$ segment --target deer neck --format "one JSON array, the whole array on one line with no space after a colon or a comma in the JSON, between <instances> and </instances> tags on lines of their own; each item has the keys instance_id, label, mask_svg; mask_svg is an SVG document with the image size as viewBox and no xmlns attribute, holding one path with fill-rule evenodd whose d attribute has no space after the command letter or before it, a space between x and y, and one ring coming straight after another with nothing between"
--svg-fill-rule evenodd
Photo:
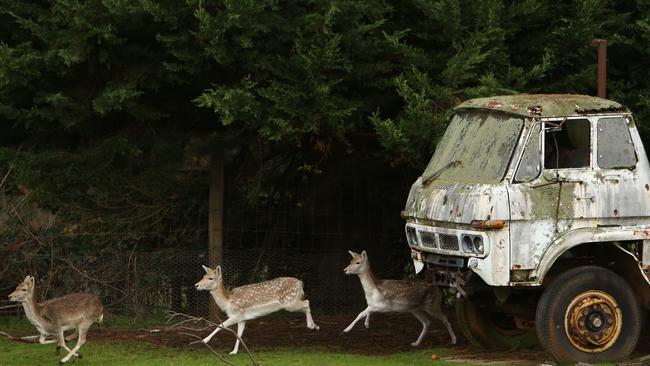
<instances>
[{"instance_id":1,"label":"deer neck","mask_svg":"<svg viewBox=\"0 0 650 366\"><path fill-rule=\"evenodd\" d=\"M378 291L377 281L369 265L367 270L359 274L359 276L366 298L370 297Z\"/></svg>"},{"instance_id":2,"label":"deer neck","mask_svg":"<svg viewBox=\"0 0 650 366\"><path fill-rule=\"evenodd\" d=\"M211 294L214 300L219 307L221 309L227 312L229 308L231 293L223 285L221 282L217 288L210 291Z\"/></svg>"},{"instance_id":3,"label":"deer neck","mask_svg":"<svg viewBox=\"0 0 650 366\"><path fill-rule=\"evenodd\" d=\"M45 320L41 313L41 306L32 298L34 297L30 297L22 302L23 309L28 320L36 327L39 332L43 334L47 334L45 329L49 323Z\"/></svg>"}]
</instances>

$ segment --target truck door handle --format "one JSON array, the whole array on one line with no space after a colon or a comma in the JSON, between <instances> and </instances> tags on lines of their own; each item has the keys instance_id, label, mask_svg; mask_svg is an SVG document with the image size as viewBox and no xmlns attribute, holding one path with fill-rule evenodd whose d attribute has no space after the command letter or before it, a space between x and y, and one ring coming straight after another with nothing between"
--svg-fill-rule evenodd
<instances>
[{"instance_id":1,"label":"truck door handle","mask_svg":"<svg viewBox=\"0 0 650 366\"><path fill-rule=\"evenodd\" d=\"M603 180L607 181L611 181L617 183L618 183L621 177L621 175L617 174L607 174L603 175Z\"/></svg>"}]
</instances>

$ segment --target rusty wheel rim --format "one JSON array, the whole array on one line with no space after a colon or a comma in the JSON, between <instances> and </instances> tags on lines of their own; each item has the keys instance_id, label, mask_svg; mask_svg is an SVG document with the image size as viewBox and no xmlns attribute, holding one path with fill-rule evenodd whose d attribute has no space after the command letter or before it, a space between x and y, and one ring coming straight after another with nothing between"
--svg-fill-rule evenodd
<instances>
[{"instance_id":1,"label":"rusty wheel rim","mask_svg":"<svg viewBox=\"0 0 650 366\"><path fill-rule=\"evenodd\" d=\"M608 294L601 291L593 290L582 293L577 296L569 303L565 316L565 331L568 338L572 345L582 351L590 353L597 353L608 349L615 343L619 336L622 328L622 312L616 300Z\"/></svg>"}]
</instances>

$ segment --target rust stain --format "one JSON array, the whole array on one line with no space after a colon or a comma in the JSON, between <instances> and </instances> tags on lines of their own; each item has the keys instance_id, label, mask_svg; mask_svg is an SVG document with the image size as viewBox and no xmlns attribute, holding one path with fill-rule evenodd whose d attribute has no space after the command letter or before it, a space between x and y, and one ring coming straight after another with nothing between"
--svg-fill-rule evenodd
<instances>
[{"instance_id":1,"label":"rust stain","mask_svg":"<svg viewBox=\"0 0 650 366\"><path fill-rule=\"evenodd\" d=\"M503 107L502 103L498 101L490 101L486 106L487 108L494 109L499 109Z\"/></svg>"},{"instance_id":2,"label":"rust stain","mask_svg":"<svg viewBox=\"0 0 650 366\"><path fill-rule=\"evenodd\" d=\"M542 116L543 109L541 105L532 105L534 106L529 106L527 110L530 115Z\"/></svg>"},{"instance_id":3,"label":"rust stain","mask_svg":"<svg viewBox=\"0 0 650 366\"><path fill-rule=\"evenodd\" d=\"M503 229L506 225L506 221L504 220L474 220L470 223L473 228L487 230L498 230Z\"/></svg>"}]
</instances>

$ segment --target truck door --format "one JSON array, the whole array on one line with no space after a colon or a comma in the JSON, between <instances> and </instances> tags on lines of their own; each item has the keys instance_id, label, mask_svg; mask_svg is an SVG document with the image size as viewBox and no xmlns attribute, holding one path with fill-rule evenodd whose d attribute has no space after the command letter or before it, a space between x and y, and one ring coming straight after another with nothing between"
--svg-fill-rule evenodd
<instances>
[{"instance_id":1,"label":"truck door","mask_svg":"<svg viewBox=\"0 0 650 366\"><path fill-rule=\"evenodd\" d=\"M637 167L638 161L638 155L630 132L630 128L636 129L628 116L608 116L598 118L596 138L597 143L596 156L597 170L600 183L600 192L598 200L599 206L599 212L598 225L622 225L621 218L630 218L647 216L647 199L649 187L646 182L640 180Z\"/></svg>"},{"instance_id":2,"label":"truck door","mask_svg":"<svg viewBox=\"0 0 650 366\"><path fill-rule=\"evenodd\" d=\"M596 203L598 188L592 158L593 132L592 121L583 117L548 120L534 124L513 179L513 184L509 186L511 217L510 231L511 239L511 264L513 270L526 270L535 269L547 248L557 237L570 230L589 225L589 221L599 217Z\"/></svg>"}]
</instances>

